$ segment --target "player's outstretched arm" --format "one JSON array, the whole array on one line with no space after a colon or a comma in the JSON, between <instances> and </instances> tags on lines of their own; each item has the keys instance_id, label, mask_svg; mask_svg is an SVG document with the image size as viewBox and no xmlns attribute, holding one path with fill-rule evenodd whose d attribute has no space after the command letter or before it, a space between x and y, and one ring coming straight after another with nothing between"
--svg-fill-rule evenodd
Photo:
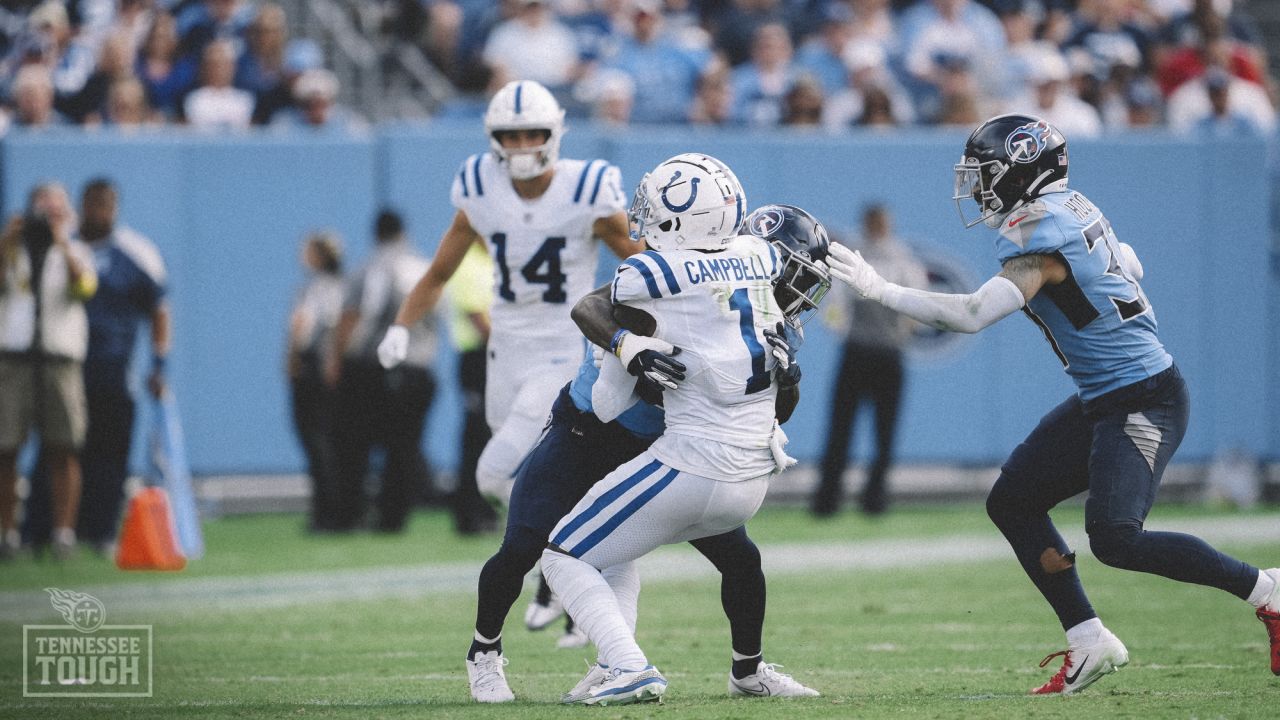
<instances>
[{"instance_id":1,"label":"player's outstretched arm","mask_svg":"<svg viewBox=\"0 0 1280 720\"><path fill-rule=\"evenodd\" d=\"M593 224L593 234L598 237L621 259L646 250L646 245L643 240L633 239L630 234L630 225L625 212L618 213L597 219Z\"/></svg>"},{"instance_id":2,"label":"player's outstretched arm","mask_svg":"<svg viewBox=\"0 0 1280 720\"><path fill-rule=\"evenodd\" d=\"M1060 262L1046 255L1026 255L1012 258L1005 263L1001 273L990 279L975 292L967 294L947 294L907 288L885 281L859 254L833 242L828 262L832 275L849 285L865 298L878 302L913 319L944 331L975 333L1018 310L1046 284L1055 284L1065 278L1065 269Z\"/></svg>"},{"instance_id":3,"label":"player's outstretched arm","mask_svg":"<svg viewBox=\"0 0 1280 720\"><path fill-rule=\"evenodd\" d=\"M787 422L792 415L800 399L799 383L802 375L796 356L796 350L799 344L798 329L790 329L782 322L778 322L775 329L765 329L764 335L777 362L774 372L774 380L778 389L775 404L775 417L780 424Z\"/></svg>"},{"instance_id":4,"label":"player's outstretched arm","mask_svg":"<svg viewBox=\"0 0 1280 720\"><path fill-rule=\"evenodd\" d=\"M481 237L473 228L464 212L458 209L450 226L443 236L436 253L427 270L414 286L399 308L393 325L389 327L377 350L380 363L388 369L396 366L407 357L409 338L408 328L418 322L437 305L447 282L456 272L472 243L481 241Z\"/></svg>"}]
</instances>

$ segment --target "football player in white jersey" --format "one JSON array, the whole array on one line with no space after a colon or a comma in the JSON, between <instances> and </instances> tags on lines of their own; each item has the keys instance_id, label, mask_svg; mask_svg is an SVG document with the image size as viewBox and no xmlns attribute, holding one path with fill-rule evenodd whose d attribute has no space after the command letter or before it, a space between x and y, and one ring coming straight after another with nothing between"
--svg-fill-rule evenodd
<instances>
[{"instance_id":1,"label":"football player in white jersey","mask_svg":"<svg viewBox=\"0 0 1280 720\"><path fill-rule=\"evenodd\" d=\"M646 374L671 388L664 395L666 429L650 448L597 483L552 532L541 562L548 581L572 617L597 646L602 665L609 668L598 685L570 694L583 704L618 704L658 699L667 683L634 641L634 613L624 611L601 570L633 561L659 546L733 531L751 517L762 503L770 477L792 462L781 449L785 439L774 418L787 419L798 400L798 368L783 368L792 355L774 332L787 318L774 293L790 293L791 283L776 282L785 270L773 245L756 237L736 235L745 215L745 196L734 174L717 159L688 152L665 161L640 182L630 213L638 233L652 249L621 264L609 289L611 301L648 312L657 323L653 339L616 330L608 344L618 360L606 356L592 399L614 378ZM597 299L595 292L575 308L575 317L590 325L579 309ZM668 369L681 378L678 388L664 376ZM805 298L815 306L818 295Z\"/></svg>"},{"instance_id":2,"label":"football player in white jersey","mask_svg":"<svg viewBox=\"0 0 1280 720\"><path fill-rule=\"evenodd\" d=\"M645 248L630 239L619 170L603 160L559 159L564 112L548 90L534 81L520 81L507 84L492 99L484 120L493 151L472 156L463 163L452 185L451 199L456 211L430 266L408 296L378 349L381 363L391 368L404 359L409 328L432 309L472 243L483 243L494 260L496 296L490 312L491 332L488 346L485 403L486 420L494 434L478 462L477 480L482 492L506 502L517 467L535 441L559 389L573 377L582 354L582 340L568 313L574 302L593 289L599 239L622 258Z\"/></svg>"}]
</instances>

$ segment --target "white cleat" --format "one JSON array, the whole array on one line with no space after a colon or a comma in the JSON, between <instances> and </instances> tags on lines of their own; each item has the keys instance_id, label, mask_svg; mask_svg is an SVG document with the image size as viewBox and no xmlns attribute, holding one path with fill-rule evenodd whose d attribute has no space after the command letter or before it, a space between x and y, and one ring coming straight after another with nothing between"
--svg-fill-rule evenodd
<instances>
[{"instance_id":1,"label":"white cleat","mask_svg":"<svg viewBox=\"0 0 1280 720\"><path fill-rule=\"evenodd\" d=\"M596 663L588 663L589 669L584 678L568 692L561 697L561 704L576 704L581 702L589 696L591 690L608 679L608 667L598 662Z\"/></svg>"},{"instance_id":2,"label":"white cleat","mask_svg":"<svg viewBox=\"0 0 1280 720\"><path fill-rule=\"evenodd\" d=\"M546 604L540 604L536 598L527 607L524 619L527 628L531 631L538 631L544 629L558 619L564 612L562 604L554 594Z\"/></svg>"},{"instance_id":3,"label":"white cleat","mask_svg":"<svg viewBox=\"0 0 1280 720\"><path fill-rule=\"evenodd\" d=\"M589 639L585 632L575 625L572 629L566 631L557 641L556 646L560 649L569 649L585 647L589 643Z\"/></svg>"},{"instance_id":4,"label":"white cleat","mask_svg":"<svg viewBox=\"0 0 1280 720\"><path fill-rule=\"evenodd\" d=\"M477 654L474 660L467 660L466 663L469 680L471 695L475 701L485 703L513 702L515 698L505 678L504 667L509 661L497 651L497 649L490 652Z\"/></svg>"},{"instance_id":5,"label":"white cleat","mask_svg":"<svg viewBox=\"0 0 1280 720\"><path fill-rule=\"evenodd\" d=\"M1046 684L1032 690L1031 694L1041 695L1056 694L1069 695L1084 689L1104 676L1117 670L1129 662L1129 655L1123 643L1113 634L1104 628L1098 637L1091 643L1049 655L1039 664L1042 668L1059 655L1065 656L1063 666Z\"/></svg>"},{"instance_id":6,"label":"white cleat","mask_svg":"<svg viewBox=\"0 0 1280 720\"><path fill-rule=\"evenodd\" d=\"M768 697L820 697L819 692L796 681L789 675L777 672L777 668L782 666L761 661L755 673L739 680L730 673L728 686L729 694L735 696Z\"/></svg>"},{"instance_id":7,"label":"white cleat","mask_svg":"<svg viewBox=\"0 0 1280 720\"><path fill-rule=\"evenodd\" d=\"M640 670L628 670L621 668L608 669L604 682L587 690L586 695L583 699L576 701L576 704L608 706L646 702L660 700L667 687L667 681L654 666L650 665Z\"/></svg>"}]
</instances>

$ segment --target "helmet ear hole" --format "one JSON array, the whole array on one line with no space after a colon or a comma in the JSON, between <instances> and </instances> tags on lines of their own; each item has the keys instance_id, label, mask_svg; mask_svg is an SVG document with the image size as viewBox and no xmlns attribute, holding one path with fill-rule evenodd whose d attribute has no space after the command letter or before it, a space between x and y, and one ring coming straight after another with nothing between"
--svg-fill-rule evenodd
<instances>
[{"instance_id":1,"label":"helmet ear hole","mask_svg":"<svg viewBox=\"0 0 1280 720\"><path fill-rule=\"evenodd\" d=\"M673 224L671 220L666 220L658 225L659 229L665 232L669 232L671 229Z\"/></svg>"}]
</instances>

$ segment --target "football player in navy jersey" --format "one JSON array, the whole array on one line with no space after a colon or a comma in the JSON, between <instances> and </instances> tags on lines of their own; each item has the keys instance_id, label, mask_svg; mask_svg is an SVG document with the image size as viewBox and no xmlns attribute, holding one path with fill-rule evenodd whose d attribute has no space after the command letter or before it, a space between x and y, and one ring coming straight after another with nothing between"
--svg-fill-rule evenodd
<instances>
[{"instance_id":1,"label":"football player in navy jersey","mask_svg":"<svg viewBox=\"0 0 1280 720\"><path fill-rule=\"evenodd\" d=\"M833 243L828 261L832 273L865 297L941 330L974 333L1020 309L1041 329L1078 391L1048 413L1005 463L987 501L988 514L1008 540L1027 574L1056 612L1067 635L1067 650L1050 656L1065 655L1062 668L1033 694L1071 694L1129 662L1126 647L1100 622L1077 576L1076 557L1051 522L1048 511L1060 502L1087 490L1086 527L1092 553L1106 565L1218 588L1249 602L1269 631L1272 673L1280 674L1280 568L1262 570L1218 552L1199 538L1184 534L1146 530L1143 526L1164 470L1183 437L1189 414L1188 391L1175 363L1158 338L1154 310L1139 285L1144 271L1131 247L1119 241L1108 219L1085 196L1069 187L1066 139L1043 119L1025 115L1002 115L986 121L973 132L956 167L955 201L967 228L981 222L998 231L995 246L1003 270L970 295L943 294L905 288L885 281L858 254Z\"/></svg>"}]
</instances>

